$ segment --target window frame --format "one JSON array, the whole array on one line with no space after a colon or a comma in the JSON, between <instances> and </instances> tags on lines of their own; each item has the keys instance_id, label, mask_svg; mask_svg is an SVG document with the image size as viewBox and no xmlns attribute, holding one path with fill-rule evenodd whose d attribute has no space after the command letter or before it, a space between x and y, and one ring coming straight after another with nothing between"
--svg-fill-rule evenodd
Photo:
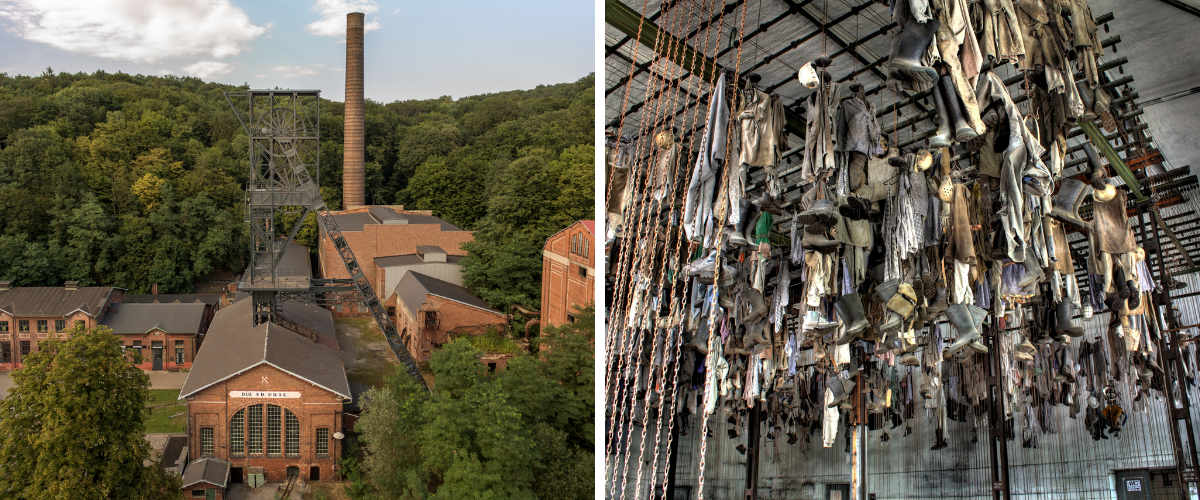
<instances>
[{"instance_id":1,"label":"window frame","mask_svg":"<svg viewBox=\"0 0 1200 500\"><path fill-rule=\"evenodd\" d=\"M55 320L54 329L55 332L66 332L66 320L64 319L62 320Z\"/></svg>"},{"instance_id":2,"label":"window frame","mask_svg":"<svg viewBox=\"0 0 1200 500\"><path fill-rule=\"evenodd\" d=\"M267 404L266 409L265 429L266 435L266 456L275 458L283 456L282 430L283 426L283 420L282 409L279 405Z\"/></svg>"},{"instance_id":3,"label":"window frame","mask_svg":"<svg viewBox=\"0 0 1200 500\"><path fill-rule=\"evenodd\" d=\"M37 333L49 333L49 325L48 320L42 319L38 319L40 320L35 320L36 322Z\"/></svg>"},{"instance_id":4,"label":"window frame","mask_svg":"<svg viewBox=\"0 0 1200 500\"><path fill-rule=\"evenodd\" d=\"M24 362L24 358L33 352L31 341L25 340L21 340L19 346L20 358L22 362Z\"/></svg>"},{"instance_id":5,"label":"window frame","mask_svg":"<svg viewBox=\"0 0 1200 500\"><path fill-rule=\"evenodd\" d=\"M300 450L301 436L299 420L295 414L285 408L284 411L284 456L291 458L300 457Z\"/></svg>"},{"instance_id":6,"label":"window frame","mask_svg":"<svg viewBox=\"0 0 1200 500\"><path fill-rule=\"evenodd\" d=\"M5 320L4 321L0 321L0 333L8 333L9 331L9 321Z\"/></svg>"},{"instance_id":7,"label":"window frame","mask_svg":"<svg viewBox=\"0 0 1200 500\"><path fill-rule=\"evenodd\" d=\"M30 331L29 320L18 320L18 331L21 333L29 333Z\"/></svg>"},{"instance_id":8,"label":"window frame","mask_svg":"<svg viewBox=\"0 0 1200 500\"><path fill-rule=\"evenodd\" d=\"M264 450L263 427L264 422L263 415L263 405L262 403L248 406L247 418L246 453L249 456L260 457L264 455ZM256 414L258 422L257 425L253 425ZM256 445L257 451L254 450Z\"/></svg>"},{"instance_id":9,"label":"window frame","mask_svg":"<svg viewBox=\"0 0 1200 500\"><path fill-rule=\"evenodd\" d=\"M176 340L174 345L175 351L175 362L177 365L181 365L185 363L185 346L184 341L180 340Z\"/></svg>"},{"instance_id":10,"label":"window frame","mask_svg":"<svg viewBox=\"0 0 1200 500\"><path fill-rule=\"evenodd\" d=\"M331 446L329 441L331 436L330 429L326 427L320 427L315 429L315 454L317 458L329 458Z\"/></svg>"},{"instance_id":11,"label":"window frame","mask_svg":"<svg viewBox=\"0 0 1200 500\"><path fill-rule=\"evenodd\" d=\"M242 408L236 412L230 419L229 430L229 448L231 457L244 457L246 453L246 409Z\"/></svg>"},{"instance_id":12,"label":"window frame","mask_svg":"<svg viewBox=\"0 0 1200 500\"><path fill-rule=\"evenodd\" d=\"M215 433L213 427L200 427L200 439L201 457L210 457L214 456L215 446Z\"/></svg>"}]
</instances>

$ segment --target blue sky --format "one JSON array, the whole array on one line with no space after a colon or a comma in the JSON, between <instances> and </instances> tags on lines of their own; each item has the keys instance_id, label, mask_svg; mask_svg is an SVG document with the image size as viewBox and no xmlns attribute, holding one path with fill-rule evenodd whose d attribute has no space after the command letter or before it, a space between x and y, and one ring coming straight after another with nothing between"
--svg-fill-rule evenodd
<instances>
[{"instance_id":1,"label":"blue sky","mask_svg":"<svg viewBox=\"0 0 1200 500\"><path fill-rule=\"evenodd\" d=\"M49 65L57 72L123 71L127 73L188 75L229 84L249 83L252 88L319 88L325 98L341 101L344 95L345 13L355 11L365 12L368 30L365 36L365 97L381 102L450 96L454 98L577 80L595 70L595 0L441 1L302 0L294 1L193 0L0 0L0 73L38 75Z\"/></svg>"}]
</instances>

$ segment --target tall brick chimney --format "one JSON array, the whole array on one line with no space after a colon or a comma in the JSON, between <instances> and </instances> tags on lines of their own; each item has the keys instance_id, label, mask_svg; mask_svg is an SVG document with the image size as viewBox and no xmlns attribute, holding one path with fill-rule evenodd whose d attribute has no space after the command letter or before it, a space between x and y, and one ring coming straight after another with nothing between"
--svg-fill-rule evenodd
<instances>
[{"instance_id":1,"label":"tall brick chimney","mask_svg":"<svg viewBox=\"0 0 1200 500\"><path fill-rule=\"evenodd\" d=\"M346 63L345 73L346 77L345 90L343 180L343 210L365 205L364 176L364 96L363 83L364 39L364 13L355 12L347 14Z\"/></svg>"}]
</instances>

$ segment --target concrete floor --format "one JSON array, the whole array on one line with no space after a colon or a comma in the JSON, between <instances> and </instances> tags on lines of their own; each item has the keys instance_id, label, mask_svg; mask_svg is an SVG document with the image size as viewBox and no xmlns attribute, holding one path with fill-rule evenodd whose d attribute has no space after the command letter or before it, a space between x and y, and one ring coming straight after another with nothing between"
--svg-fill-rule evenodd
<instances>
[{"instance_id":1,"label":"concrete floor","mask_svg":"<svg viewBox=\"0 0 1200 500\"><path fill-rule=\"evenodd\" d=\"M231 484L227 491L227 500L271 500L282 497L276 497L283 487L283 483L268 483L258 488L251 488L245 484ZM306 488L306 484L301 483L295 486L290 494L287 498L297 500L302 498L303 492Z\"/></svg>"}]
</instances>

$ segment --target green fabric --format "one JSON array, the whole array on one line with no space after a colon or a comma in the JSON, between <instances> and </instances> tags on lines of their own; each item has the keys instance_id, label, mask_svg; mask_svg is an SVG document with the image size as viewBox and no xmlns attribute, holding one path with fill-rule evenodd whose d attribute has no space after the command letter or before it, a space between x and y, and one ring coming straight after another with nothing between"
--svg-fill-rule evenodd
<instances>
[{"instance_id":1,"label":"green fabric","mask_svg":"<svg viewBox=\"0 0 1200 500\"><path fill-rule=\"evenodd\" d=\"M761 215L756 225L755 234L755 243L760 244L769 241L769 235L774 223L772 215L764 212Z\"/></svg>"}]
</instances>

